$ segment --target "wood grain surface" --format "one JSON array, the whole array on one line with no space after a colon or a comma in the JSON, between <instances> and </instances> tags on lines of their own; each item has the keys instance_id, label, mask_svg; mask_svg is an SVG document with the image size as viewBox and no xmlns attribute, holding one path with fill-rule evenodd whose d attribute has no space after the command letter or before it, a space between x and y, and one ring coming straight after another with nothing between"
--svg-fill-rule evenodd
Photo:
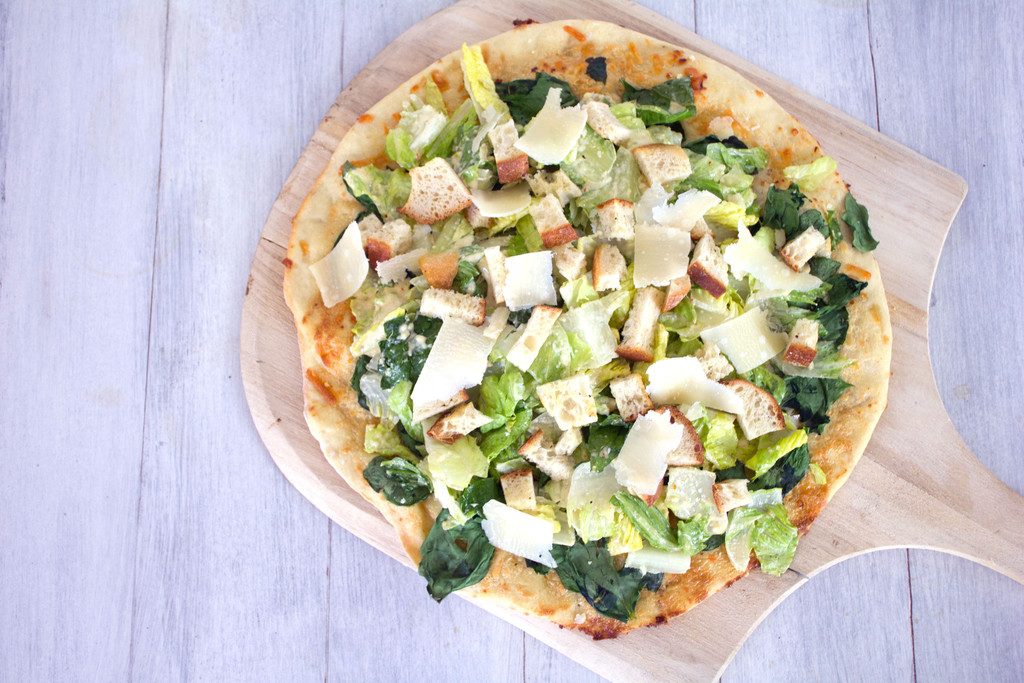
<instances>
[{"instance_id":1,"label":"wood grain surface","mask_svg":"<svg viewBox=\"0 0 1024 683\"><path fill-rule=\"evenodd\" d=\"M46 3L13 0L0 4L0 491L0 679L295 679L590 680L592 675L495 618L457 600L435 607L416 576L328 522L298 495L264 456L244 406L237 372L238 312L258 230L292 164L337 92L379 49L441 4L404 2L206 3ZM1013 3L700 2L646 4L961 173L973 187L943 255L933 293L931 346L939 387L957 427L980 458L1018 492L1024 485L1019 467L1020 413L1011 389L1023 381L1024 322L1012 294L1024 285L1021 205L1012 189L1022 184L1020 6ZM925 552L886 551L845 561L807 583L759 626L724 676L730 680L1015 680L1024 670L1017 625L1024 614L1024 589L967 560Z\"/></svg>"}]
</instances>

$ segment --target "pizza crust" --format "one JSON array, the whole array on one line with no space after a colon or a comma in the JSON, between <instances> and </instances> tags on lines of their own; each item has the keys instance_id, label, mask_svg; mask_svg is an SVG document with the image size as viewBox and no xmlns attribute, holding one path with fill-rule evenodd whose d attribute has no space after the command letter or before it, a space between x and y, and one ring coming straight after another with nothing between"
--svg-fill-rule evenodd
<instances>
[{"instance_id":1,"label":"pizza crust","mask_svg":"<svg viewBox=\"0 0 1024 683\"><path fill-rule=\"evenodd\" d=\"M393 506L372 490L361 475L371 457L362 450L364 426L371 421L349 386L354 360L349 352L353 321L347 302L326 310L308 267L329 252L335 239L361 209L341 183L342 164L382 162L384 141L381 122L390 122L408 96L430 78L439 85L451 111L465 98L458 52L442 58L386 96L355 123L340 142L329 163L295 217L286 262L284 293L296 321L303 369L305 410L308 426L334 469L394 526L410 558L419 563L419 548L440 508L432 499L411 507ZM480 44L495 81L527 77L536 69L569 81L576 92L617 92L622 77L639 86L651 86L672 77L689 76L694 85L698 114L684 123L688 137L732 132L751 145L767 149L770 166L757 176L754 188L763 194L787 165L807 163L823 153L808 131L769 96L733 70L702 55L602 21L563 21L524 25ZM891 325L877 262L843 243L832 257L870 273L869 286L849 305L849 333L842 351L852 362L842 377L853 385L833 406L825 433L809 438L812 461L823 469L828 482L820 486L807 476L784 500L792 522L803 534L849 475L866 446L886 402L891 354ZM613 637L637 627L660 624L684 612L757 567L754 559L746 571L736 571L721 548L696 556L688 574L667 576L658 593L642 592L634 619L625 624L599 615L577 594L565 590L554 572L542 576L526 566L524 560L498 550L486 579L463 591L598 637ZM847 188L838 173L807 196L815 208L840 210ZM596 82L586 75L587 56L607 59L607 83Z\"/></svg>"}]
</instances>

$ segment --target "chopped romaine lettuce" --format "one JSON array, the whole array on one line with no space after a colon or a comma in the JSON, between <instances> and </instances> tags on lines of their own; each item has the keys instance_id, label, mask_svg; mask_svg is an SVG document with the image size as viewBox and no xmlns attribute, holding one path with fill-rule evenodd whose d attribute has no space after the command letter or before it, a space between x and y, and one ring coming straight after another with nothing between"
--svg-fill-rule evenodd
<instances>
[{"instance_id":1,"label":"chopped romaine lettuce","mask_svg":"<svg viewBox=\"0 0 1024 683\"><path fill-rule=\"evenodd\" d=\"M583 195L574 200L578 207L587 211L592 210L610 199L619 198L634 202L639 199L641 178L639 169L632 154L627 149L619 148L616 153L615 161L611 172L606 180L599 185L588 189Z\"/></svg>"},{"instance_id":2,"label":"chopped romaine lettuce","mask_svg":"<svg viewBox=\"0 0 1024 683\"><path fill-rule=\"evenodd\" d=\"M585 274L577 279L566 281L559 289L562 298L567 308L574 308L595 300L600 296L593 287L592 280L589 274Z\"/></svg>"},{"instance_id":3,"label":"chopped romaine lettuce","mask_svg":"<svg viewBox=\"0 0 1024 683\"><path fill-rule=\"evenodd\" d=\"M736 463L736 453L739 442L734 416L726 413L711 409L697 403L692 406L687 413L705 448L705 458L712 468L718 470L729 468Z\"/></svg>"},{"instance_id":4,"label":"chopped romaine lettuce","mask_svg":"<svg viewBox=\"0 0 1024 683\"><path fill-rule=\"evenodd\" d=\"M629 520L649 546L659 550L672 551L679 549L665 514L656 508L649 506L636 495L621 490L612 496L612 502Z\"/></svg>"},{"instance_id":5,"label":"chopped romaine lettuce","mask_svg":"<svg viewBox=\"0 0 1024 683\"><path fill-rule=\"evenodd\" d=\"M822 156L807 164L789 166L783 169L783 174L786 180L800 187L803 192L814 191L836 172L837 166L835 160L828 156Z\"/></svg>"},{"instance_id":6,"label":"chopped romaine lettuce","mask_svg":"<svg viewBox=\"0 0 1024 683\"><path fill-rule=\"evenodd\" d=\"M768 434L758 438L758 448L754 455L746 461L747 468L753 471L755 478L765 474L778 461L784 456L807 443L808 438L806 430L800 429L785 434L780 437L775 434Z\"/></svg>"},{"instance_id":7,"label":"chopped romaine lettuce","mask_svg":"<svg viewBox=\"0 0 1024 683\"><path fill-rule=\"evenodd\" d=\"M668 80L649 89L639 89L623 79L623 100L634 101L637 106L637 116L648 126L659 124L670 124L690 118L696 113L696 109L690 78L684 77Z\"/></svg>"},{"instance_id":8,"label":"chopped romaine lettuce","mask_svg":"<svg viewBox=\"0 0 1024 683\"><path fill-rule=\"evenodd\" d=\"M411 393L414 384L408 380L404 380L397 383L390 391L388 398L388 403L392 411L398 418L408 434L420 442L424 440L422 424L413 420Z\"/></svg>"},{"instance_id":9,"label":"chopped romaine lettuce","mask_svg":"<svg viewBox=\"0 0 1024 683\"><path fill-rule=\"evenodd\" d=\"M798 532L789 520L785 507L780 504L770 506L762 510L753 523L752 536L750 542L761 566L761 570L768 574L778 576L787 570L792 562L798 542Z\"/></svg>"},{"instance_id":10,"label":"chopped romaine lettuce","mask_svg":"<svg viewBox=\"0 0 1024 683\"><path fill-rule=\"evenodd\" d=\"M586 126L583 133L579 138L575 146L561 163L561 168L571 180L579 186L587 188L602 184L607 180L616 160L616 149L613 143L594 132L590 127Z\"/></svg>"},{"instance_id":11,"label":"chopped romaine lettuce","mask_svg":"<svg viewBox=\"0 0 1024 683\"><path fill-rule=\"evenodd\" d=\"M436 485L440 481L450 489L461 491L469 484L473 477L486 477L488 470L489 462L474 439L468 436L463 436L450 445L428 438L426 444L428 454L426 460L428 470Z\"/></svg>"},{"instance_id":12,"label":"chopped romaine lettuce","mask_svg":"<svg viewBox=\"0 0 1024 683\"><path fill-rule=\"evenodd\" d=\"M423 150L422 159L426 161L436 157L448 158L456 151L456 140L473 140L473 132L479 123L472 101L467 99L458 107L438 134Z\"/></svg>"},{"instance_id":13,"label":"chopped romaine lettuce","mask_svg":"<svg viewBox=\"0 0 1024 683\"><path fill-rule=\"evenodd\" d=\"M379 215L382 219L387 220L398 216L398 208L406 203L411 187L411 182L407 172L400 169L396 170L380 169L370 165L356 167L347 161L343 166L342 175L344 183L351 194L360 204Z\"/></svg>"},{"instance_id":14,"label":"chopped romaine lettuce","mask_svg":"<svg viewBox=\"0 0 1024 683\"><path fill-rule=\"evenodd\" d=\"M639 531L628 516L620 510L616 509L613 516L613 528L607 544L608 552L612 555L624 554L639 550L643 547L643 538Z\"/></svg>"},{"instance_id":15,"label":"chopped romaine lettuce","mask_svg":"<svg viewBox=\"0 0 1024 683\"><path fill-rule=\"evenodd\" d=\"M472 239L473 231L472 227L460 211L447 219L441 224L439 232L431 248L432 252L437 253L454 250L464 245Z\"/></svg>"},{"instance_id":16,"label":"chopped romaine lettuce","mask_svg":"<svg viewBox=\"0 0 1024 683\"><path fill-rule=\"evenodd\" d=\"M413 457L413 453L404 445L396 431L391 427L382 424L366 425L364 436L364 450L368 453L393 456Z\"/></svg>"},{"instance_id":17,"label":"chopped romaine lettuce","mask_svg":"<svg viewBox=\"0 0 1024 683\"><path fill-rule=\"evenodd\" d=\"M615 526L615 508L611 502L611 496L621 488L615 478L614 470L606 469L601 472L593 472L589 463L584 463L576 467L571 480L566 507L569 524L573 527L583 543L610 536Z\"/></svg>"},{"instance_id":18,"label":"chopped romaine lettuce","mask_svg":"<svg viewBox=\"0 0 1024 683\"><path fill-rule=\"evenodd\" d=\"M688 521L678 520L676 530L677 544L680 551L689 556L702 552L708 540L712 537L710 519L706 516L698 516Z\"/></svg>"},{"instance_id":19,"label":"chopped romaine lettuce","mask_svg":"<svg viewBox=\"0 0 1024 683\"><path fill-rule=\"evenodd\" d=\"M507 365L500 375L486 375L481 383L479 404L481 412L491 418L491 422L482 427L481 431L485 433L495 430L509 421L520 407L520 403L526 399L527 391L523 375L515 366Z\"/></svg>"},{"instance_id":20,"label":"chopped romaine lettuce","mask_svg":"<svg viewBox=\"0 0 1024 683\"><path fill-rule=\"evenodd\" d=\"M478 45L469 46L463 43L462 50L462 68L465 88L479 113L490 107L504 113L508 113L508 108L498 95L488 67L485 61L481 50Z\"/></svg>"},{"instance_id":21,"label":"chopped romaine lettuce","mask_svg":"<svg viewBox=\"0 0 1024 683\"><path fill-rule=\"evenodd\" d=\"M704 154L708 157L731 168L738 168L746 174L755 174L767 166L768 160L767 152L761 148L736 148L727 146L721 143L711 143L706 146Z\"/></svg>"}]
</instances>

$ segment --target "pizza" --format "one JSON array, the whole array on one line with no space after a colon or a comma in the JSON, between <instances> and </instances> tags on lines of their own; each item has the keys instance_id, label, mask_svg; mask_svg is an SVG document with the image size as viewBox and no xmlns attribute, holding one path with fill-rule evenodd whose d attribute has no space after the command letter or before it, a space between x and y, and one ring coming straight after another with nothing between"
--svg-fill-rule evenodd
<instances>
[{"instance_id":1,"label":"pizza","mask_svg":"<svg viewBox=\"0 0 1024 683\"><path fill-rule=\"evenodd\" d=\"M855 466L885 405L891 353L891 328L867 212L810 133L756 85L705 56L605 22L571 21L527 25L445 56L389 94L352 125L294 218L283 286L300 342L306 421L334 469L391 522L436 601L458 590L601 638L669 620L755 569L780 576L792 563L800 538Z\"/></svg>"}]
</instances>

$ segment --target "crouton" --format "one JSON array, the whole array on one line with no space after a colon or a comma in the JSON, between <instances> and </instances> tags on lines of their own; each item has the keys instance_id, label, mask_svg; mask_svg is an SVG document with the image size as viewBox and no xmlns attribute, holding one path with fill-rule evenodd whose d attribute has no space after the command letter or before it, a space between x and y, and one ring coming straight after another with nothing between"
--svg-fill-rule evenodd
<instances>
[{"instance_id":1,"label":"crouton","mask_svg":"<svg viewBox=\"0 0 1024 683\"><path fill-rule=\"evenodd\" d=\"M684 274L683 276L673 279L669 284L662 310L664 312L668 312L677 306L686 296L690 292L691 286L691 282L689 276Z\"/></svg>"},{"instance_id":2,"label":"crouton","mask_svg":"<svg viewBox=\"0 0 1024 683\"><path fill-rule=\"evenodd\" d=\"M710 228L705 219L702 217L696 220L696 221L690 229L691 240L695 243L706 235L710 234Z\"/></svg>"},{"instance_id":3,"label":"crouton","mask_svg":"<svg viewBox=\"0 0 1024 683\"><path fill-rule=\"evenodd\" d=\"M559 168L554 171L541 170L526 178L533 195L538 197L551 194L556 196L561 206L566 205L570 200L582 196L582 190Z\"/></svg>"},{"instance_id":4,"label":"crouton","mask_svg":"<svg viewBox=\"0 0 1024 683\"><path fill-rule=\"evenodd\" d=\"M486 304L485 299L464 294L449 290L432 288L425 291L422 298L419 313L423 315L444 320L452 318L459 319L472 325L479 326L483 324L486 314Z\"/></svg>"},{"instance_id":5,"label":"crouton","mask_svg":"<svg viewBox=\"0 0 1024 683\"><path fill-rule=\"evenodd\" d=\"M714 381L719 381L732 373L734 369L730 362L721 351L717 345L713 343L705 343L701 348L696 351L694 355L698 358L704 371L708 378Z\"/></svg>"},{"instance_id":6,"label":"crouton","mask_svg":"<svg viewBox=\"0 0 1024 683\"><path fill-rule=\"evenodd\" d=\"M470 192L445 159L436 156L424 165L410 170L411 190L406 202L398 211L419 223L432 224L448 218L471 205L472 199Z\"/></svg>"},{"instance_id":7,"label":"crouton","mask_svg":"<svg viewBox=\"0 0 1024 683\"><path fill-rule=\"evenodd\" d=\"M610 389L620 415L625 422L633 422L640 416L651 410L654 406L653 402L647 392L643 378L640 374L636 373L611 380Z\"/></svg>"},{"instance_id":8,"label":"crouton","mask_svg":"<svg viewBox=\"0 0 1024 683\"><path fill-rule=\"evenodd\" d=\"M785 428L784 416L781 407L770 393L743 379L732 379L722 383L740 397L743 403L743 412L736 417L745 437L749 440L755 439L765 434L781 430Z\"/></svg>"},{"instance_id":9,"label":"crouton","mask_svg":"<svg viewBox=\"0 0 1024 683\"><path fill-rule=\"evenodd\" d=\"M378 263L388 260L410 249L412 241L412 228L403 220L394 220L382 225L378 219L375 225L371 223L366 229L360 228L364 249L371 266L375 268Z\"/></svg>"},{"instance_id":10,"label":"crouton","mask_svg":"<svg viewBox=\"0 0 1024 683\"><path fill-rule=\"evenodd\" d=\"M536 510L536 497L532 470L528 466L524 468L504 473L500 478L501 485L506 504L520 510Z\"/></svg>"},{"instance_id":11,"label":"crouton","mask_svg":"<svg viewBox=\"0 0 1024 683\"><path fill-rule=\"evenodd\" d=\"M488 132L488 137L492 143L494 156L497 168L499 182L503 184L509 184L517 182L529 171L529 162L527 154L516 148L515 144L519 138L515 123L510 119L496 126Z\"/></svg>"},{"instance_id":12,"label":"crouton","mask_svg":"<svg viewBox=\"0 0 1024 683\"><path fill-rule=\"evenodd\" d=\"M554 418L559 428L564 431L572 428L586 425L597 421L597 411L589 377L585 374L579 374L568 378L547 383L537 387L537 395L546 411Z\"/></svg>"},{"instance_id":13,"label":"crouton","mask_svg":"<svg viewBox=\"0 0 1024 683\"><path fill-rule=\"evenodd\" d=\"M427 433L431 438L446 444L452 444L462 436L466 435L491 421L489 417L478 410L471 402L467 401L446 412L431 426Z\"/></svg>"},{"instance_id":14,"label":"crouton","mask_svg":"<svg viewBox=\"0 0 1024 683\"><path fill-rule=\"evenodd\" d=\"M574 462L570 455L565 453L559 454L545 440L542 432L538 431L529 437L519 449L518 453L552 479L558 481L562 481L571 479L574 467Z\"/></svg>"},{"instance_id":15,"label":"crouton","mask_svg":"<svg viewBox=\"0 0 1024 683\"><path fill-rule=\"evenodd\" d=\"M653 287L646 287L635 292L628 318L623 328L622 341L615 351L619 356L631 361L653 362L653 344L659 316L664 300L664 293Z\"/></svg>"},{"instance_id":16,"label":"crouton","mask_svg":"<svg viewBox=\"0 0 1024 683\"><path fill-rule=\"evenodd\" d=\"M413 422L419 422L427 418L450 409L463 403L469 401L469 394L463 389L458 392L448 399L441 399L419 407L413 414Z\"/></svg>"},{"instance_id":17,"label":"crouton","mask_svg":"<svg viewBox=\"0 0 1024 683\"><path fill-rule=\"evenodd\" d=\"M506 355L506 360L523 371L527 371L536 358L542 346L550 335L555 323L562 312L561 308L543 305L538 305L533 308L529 319L521 335L516 341Z\"/></svg>"},{"instance_id":18,"label":"crouton","mask_svg":"<svg viewBox=\"0 0 1024 683\"><path fill-rule=\"evenodd\" d=\"M595 248L592 272L592 277L594 289L599 292L620 289L623 276L626 274L626 262L621 252L615 246L608 244L600 244Z\"/></svg>"},{"instance_id":19,"label":"crouton","mask_svg":"<svg viewBox=\"0 0 1024 683\"><path fill-rule=\"evenodd\" d=\"M720 513L725 513L733 509L752 503L752 498L748 490L748 482L745 478L719 481L712 485L712 491L714 502Z\"/></svg>"},{"instance_id":20,"label":"crouton","mask_svg":"<svg viewBox=\"0 0 1024 683\"><path fill-rule=\"evenodd\" d=\"M572 280L582 276L586 269L586 255L581 251L577 249L570 244L564 244L556 247L552 250L554 266L565 280Z\"/></svg>"},{"instance_id":21,"label":"crouton","mask_svg":"<svg viewBox=\"0 0 1024 683\"><path fill-rule=\"evenodd\" d=\"M576 449L581 445L583 440L581 430L577 428L573 428L562 433L555 445L555 453L559 456L572 456Z\"/></svg>"},{"instance_id":22,"label":"crouton","mask_svg":"<svg viewBox=\"0 0 1024 683\"><path fill-rule=\"evenodd\" d=\"M793 271L799 272L816 253L825 242L826 238L817 228L809 228L786 243L779 252L782 259Z\"/></svg>"},{"instance_id":23,"label":"crouton","mask_svg":"<svg viewBox=\"0 0 1024 683\"><path fill-rule=\"evenodd\" d=\"M504 296L504 284L506 276L505 261L505 257L499 246L493 246L484 249L484 261L489 282L489 290L492 294L496 303L502 303L505 301Z\"/></svg>"},{"instance_id":24,"label":"crouton","mask_svg":"<svg viewBox=\"0 0 1024 683\"><path fill-rule=\"evenodd\" d=\"M583 105L587 115L587 123L594 132L618 145L622 145L629 139L631 131L611 112L608 104L600 101L590 100Z\"/></svg>"},{"instance_id":25,"label":"crouton","mask_svg":"<svg viewBox=\"0 0 1024 683\"><path fill-rule=\"evenodd\" d=\"M547 194L540 201L531 205L529 212L534 221L545 247L550 248L573 241L577 238L577 234L567 219L557 197L551 194Z\"/></svg>"},{"instance_id":26,"label":"crouton","mask_svg":"<svg viewBox=\"0 0 1024 683\"><path fill-rule=\"evenodd\" d=\"M651 185L659 185L684 179L691 174L691 166L685 150L677 145L663 144L648 144L633 149L632 153L641 171Z\"/></svg>"},{"instance_id":27,"label":"crouton","mask_svg":"<svg viewBox=\"0 0 1024 683\"><path fill-rule=\"evenodd\" d=\"M793 365L806 368L811 367L816 356L819 333L818 323L813 320L804 318L797 320L790 334L787 346L784 353L784 361Z\"/></svg>"},{"instance_id":28,"label":"crouton","mask_svg":"<svg viewBox=\"0 0 1024 683\"><path fill-rule=\"evenodd\" d=\"M692 282L703 289L716 298L721 297L726 291L728 283L728 274L727 267L722 255L711 234L705 234L696 244L687 273Z\"/></svg>"},{"instance_id":29,"label":"crouton","mask_svg":"<svg viewBox=\"0 0 1024 683\"><path fill-rule=\"evenodd\" d=\"M489 228L491 224L492 219L482 215L479 209L475 204L471 203L465 210L466 219L473 228Z\"/></svg>"},{"instance_id":30,"label":"crouton","mask_svg":"<svg viewBox=\"0 0 1024 683\"><path fill-rule=\"evenodd\" d=\"M673 424L681 425L683 429L680 441L676 446L667 456L667 462L669 466L691 466L698 467L703 465L705 457L705 449L691 421L675 406L658 407L655 412L668 414Z\"/></svg>"},{"instance_id":31,"label":"crouton","mask_svg":"<svg viewBox=\"0 0 1024 683\"><path fill-rule=\"evenodd\" d=\"M381 228L383 224L380 218L376 214L369 212L359 220L357 224L365 247L366 236L375 230Z\"/></svg>"},{"instance_id":32,"label":"crouton","mask_svg":"<svg viewBox=\"0 0 1024 683\"><path fill-rule=\"evenodd\" d=\"M458 271L459 256L457 252L428 253L421 256L419 260L420 267L431 288L442 289L450 289L453 281Z\"/></svg>"},{"instance_id":33,"label":"crouton","mask_svg":"<svg viewBox=\"0 0 1024 683\"><path fill-rule=\"evenodd\" d=\"M599 205L596 209L596 220L593 226L594 234L601 239L616 240L628 240L634 238L635 226L634 204L628 200L615 198L607 201Z\"/></svg>"}]
</instances>

